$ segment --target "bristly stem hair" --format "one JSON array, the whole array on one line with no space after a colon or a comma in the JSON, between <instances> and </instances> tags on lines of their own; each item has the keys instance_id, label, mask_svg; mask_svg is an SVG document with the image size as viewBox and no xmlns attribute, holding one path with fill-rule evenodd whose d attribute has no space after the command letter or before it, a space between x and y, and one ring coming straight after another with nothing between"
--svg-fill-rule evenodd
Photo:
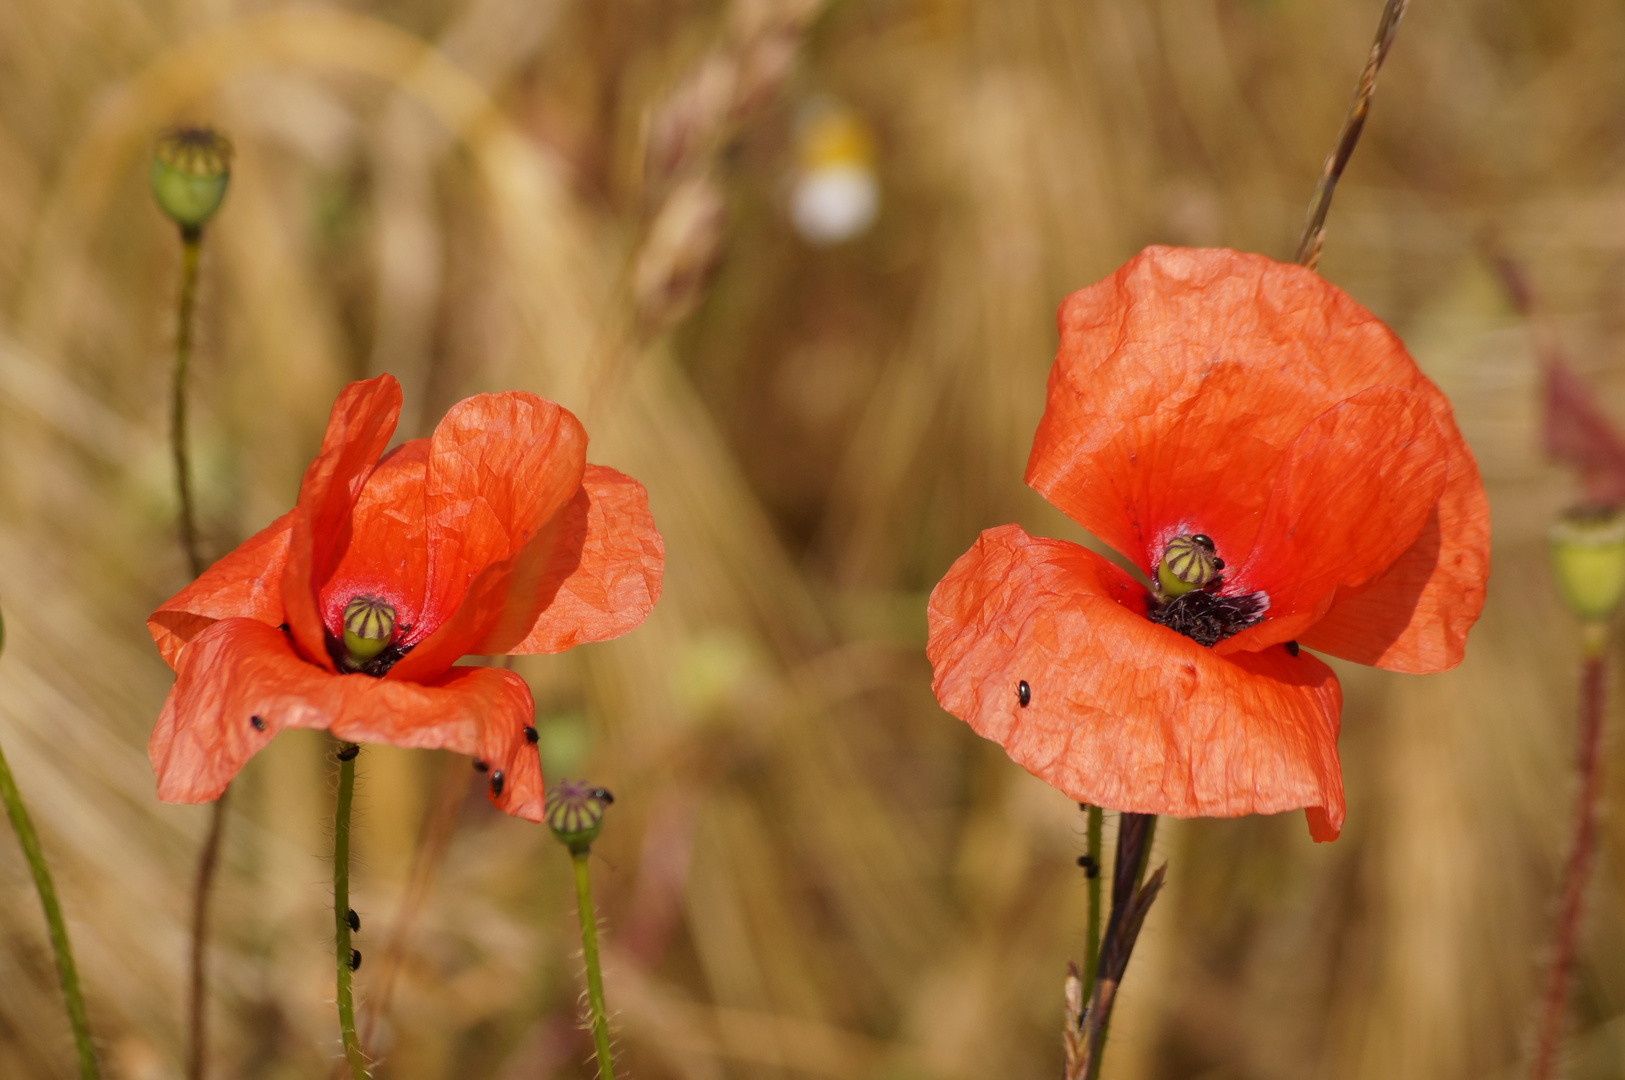
<instances>
[{"instance_id":1,"label":"bristly stem hair","mask_svg":"<svg viewBox=\"0 0 1625 1080\"><path fill-rule=\"evenodd\" d=\"M1333 149L1327 158L1310 204L1294 260L1312 270L1318 266L1327 215L1335 188L1360 138L1374 92L1378 74L1385 60L1409 0L1386 0L1367 62L1358 82L1352 102Z\"/></svg>"},{"instance_id":2,"label":"bristly stem hair","mask_svg":"<svg viewBox=\"0 0 1625 1080\"><path fill-rule=\"evenodd\" d=\"M99 1080L100 1075L91 1039L88 1019L69 937L52 878L35 829L4 754L0 750L0 795L33 877L43 910L75 1044L81 1080ZM0 619L0 651L4 645L4 623Z\"/></svg>"},{"instance_id":3,"label":"bristly stem hair","mask_svg":"<svg viewBox=\"0 0 1625 1080\"><path fill-rule=\"evenodd\" d=\"M589 870L590 851L584 847L579 850L571 849L587 983L591 1025L600 1080L614 1080L614 1071L597 940L596 916L592 900Z\"/></svg>"},{"instance_id":4,"label":"bristly stem hair","mask_svg":"<svg viewBox=\"0 0 1625 1080\"><path fill-rule=\"evenodd\" d=\"M345 1056L352 1080L365 1080L368 1074L366 1062L356 1030L352 983L357 957L352 947L349 896L349 862L351 813L355 779L355 758L359 748L353 744L342 744L338 754L339 778L335 809L334 844L334 892L335 948L337 976L336 997Z\"/></svg>"},{"instance_id":5,"label":"bristly stem hair","mask_svg":"<svg viewBox=\"0 0 1625 1080\"><path fill-rule=\"evenodd\" d=\"M1607 632L1605 623L1589 623L1584 629L1580 713L1580 740L1578 763L1581 786L1575 811L1571 848L1564 875L1560 910L1544 994L1533 1075L1534 1080L1551 1080L1556 1070L1558 1054L1566 1022L1568 997L1576 942L1582 921L1584 902L1595 853L1602 759L1600 748L1605 710L1606 688L1605 676Z\"/></svg>"}]
</instances>

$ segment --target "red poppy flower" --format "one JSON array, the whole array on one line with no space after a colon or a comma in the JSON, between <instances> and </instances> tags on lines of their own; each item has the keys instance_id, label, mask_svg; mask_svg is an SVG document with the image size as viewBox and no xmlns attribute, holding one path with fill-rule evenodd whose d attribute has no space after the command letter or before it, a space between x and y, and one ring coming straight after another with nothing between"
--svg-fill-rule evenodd
<instances>
[{"instance_id":1,"label":"red poppy flower","mask_svg":"<svg viewBox=\"0 0 1625 1080\"><path fill-rule=\"evenodd\" d=\"M1344 819L1337 745L1341 693L1333 671L1299 645L1400 672L1435 672L1455 666L1483 603L1488 564L1488 509L1479 474L1446 402L1386 326L1308 269L1233 251L1149 248L1104 281L1068 297L1060 312L1061 342L1025 477L1029 485L1148 575L1150 586L1078 544L1031 537L1014 524L986 531L932 592L929 613L934 689L941 704L1032 772L1078 801L1129 811L1187 816L1230 816L1305 808L1316 840L1335 839Z\"/></svg>"},{"instance_id":2,"label":"red poppy flower","mask_svg":"<svg viewBox=\"0 0 1625 1080\"><path fill-rule=\"evenodd\" d=\"M533 741L533 701L524 680L508 670L453 665L463 655L552 652L621 635L642 621L659 596L664 554L641 484L612 469L585 463L586 433L571 412L532 394L516 392L473 396L450 409L431 437L409 441L385 454L402 406L399 384L387 375L347 386L333 408L320 452L305 473L296 506L205 572L150 616L148 629L177 676L148 746L161 800L199 803L217 798L246 761L285 727L325 728L343 740L446 749L474 756L490 771L492 800L511 815L543 820L542 780Z\"/></svg>"}]
</instances>

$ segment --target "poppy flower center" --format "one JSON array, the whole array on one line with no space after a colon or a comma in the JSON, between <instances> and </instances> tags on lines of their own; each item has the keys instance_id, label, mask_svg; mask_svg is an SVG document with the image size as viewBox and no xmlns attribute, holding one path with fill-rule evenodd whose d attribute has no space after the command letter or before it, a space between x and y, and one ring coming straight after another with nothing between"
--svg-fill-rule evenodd
<instances>
[{"instance_id":1,"label":"poppy flower center","mask_svg":"<svg viewBox=\"0 0 1625 1080\"><path fill-rule=\"evenodd\" d=\"M1209 647L1260 621L1268 607L1268 597L1260 591L1238 596L1219 595L1224 580L1221 575L1226 563L1217 555L1215 542L1206 534L1179 535L1170 541L1153 577L1154 595L1149 598L1147 618Z\"/></svg>"},{"instance_id":2,"label":"poppy flower center","mask_svg":"<svg viewBox=\"0 0 1625 1080\"><path fill-rule=\"evenodd\" d=\"M397 627L395 607L372 594L361 594L351 598L345 606L342 617L342 635L336 639L329 631L327 635L328 652L343 671L381 676L412 647L396 645L398 631L410 627Z\"/></svg>"}]
</instances>

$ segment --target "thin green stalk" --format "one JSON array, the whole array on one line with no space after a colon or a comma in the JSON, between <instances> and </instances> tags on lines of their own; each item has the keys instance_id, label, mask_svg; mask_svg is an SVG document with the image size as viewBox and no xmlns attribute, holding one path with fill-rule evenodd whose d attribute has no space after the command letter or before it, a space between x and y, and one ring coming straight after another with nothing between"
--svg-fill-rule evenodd
<instances>
[{"instance_id":1,"label":"thin green stalk","mask_svg":"<svg viewBox=\"0 0 1625 1080\"><path fill-rule=\"evenodd\" d=\"M66 927L51 877L38 838L4 755L0 751L0 795L34 878L46 919L77 1052L81 1080L99 1080L99 1072L92 1045L87 1015Z\"/></svg>"},{"instance_id":2,"label":"thin green stalk","mask_svg":"<svg viewBox=\"0 0 1625 1080\"><path fill-rule=\"evenodd\" d=\"M193 577L202 575L204 564L199 548L192 491L187 436L187 376L193 336L193 318L202 234L201 226L182 227L182 258L180 286L177 304L177 323L171 399L171 443L179 508L179 534Z\"/></svg>"},{"instance_id":3,"label":"thin green stalk","mask_svg":"<svg viewBox=\"0 0 1625 1080\"><path fill-rule=\"evenodd\" d=\"M586 971L591 1021L600 1080L615 1080L597 942L596 917L592 900L588 863L589 850L571 850Z\"/></svg>"},{"instance_id":4,"label":"thin green stalk","mask_svg":"<svg viewBox=\"0 0 1625 1080\"><path fill-rule=\"evenodd\" d=\"M350 822L354 788L356 746L348 744L339 753L339 780L336 803L334 837L334 907L337 974L337 1002L345 1054L352 1080L366 1080L367 1066L356 1031L352 987L353 977L349 893Z\"/></svg>"},{"instance_id":5,"label":"thin green stalk","mask_svg":"<svg viewBox=\"0 0 1625 1080\"><path fill-rule=\"evenodd\" d=\"M1156 816L1125 812L1120 815L1116 855L1114 863L1112 908L1103 940L1101 956L1085 1018L1084 1055L1080 1063L1083 1080L1099 1080L1110 1021L1118 990L1144 919L1162 886L1166 867L1160 868L1141 884L1155 826Z\"/></svg>"},{"instance_id":6,"label":"thin green stalk","mask_svg":"<svg viewBox=\"0 0 1625 1080\"><path fill-rule=\"evenodd\" d=\"M1102 893L1102 849L1103 807L1090 805L1087 811L1087 854L1089 859L1090 875L1087 880L1088 904L1087 945L1087 961L1083 986L1088 987L1093 986L1098 966L1100 948Z\"/></svg>"}]
</instances>

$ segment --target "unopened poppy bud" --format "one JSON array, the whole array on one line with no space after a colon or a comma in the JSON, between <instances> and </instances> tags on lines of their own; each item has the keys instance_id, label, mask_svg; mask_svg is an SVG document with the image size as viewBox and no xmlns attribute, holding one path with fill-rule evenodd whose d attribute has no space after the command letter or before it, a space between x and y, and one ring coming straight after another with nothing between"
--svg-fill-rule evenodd
<instances>
[{"instance_id":1,"label":"unopened poppy bud","mask_svg":"<svg viewBox=\"0 0 1625 1080\"><path fill-rule=\"evenodd\" d=\"M343 615L343 645L354 667L360 667L381 653L394 639L396 627L396 613L394 608L384 601L369 594L353 597L346 606Z\"/></svg>"},{"instance_id":2,"label":"unopened poppy bud","mask_svg":"<svg viewBox=\"0 0 1625 1080\"><path fill-rule=\"evenodd\" d=\"M1625 597L1625 514L1613 507L1585 506L1566 512L1554 525L1549 535L1553 569L1560 595L1573 613L1586 622L1600 623L1611 616Z\"/></svg>"},{"instance_id":3,"label":"unopened poppy bud","mask_svg":"<svg viewBox=\"0 0 1625 1080\"><path fill-rule=\"evenodd\" d=\"M1157 585L1163 597L1174 598L1208 584L1217 578L1225 563L1216 556L1214 542L1204 534L1178 536L1171 540L1157 569Z\"/></svg>"},{"instance_id":4,"label":"unopened poppy bud","mask_svg":"<svg viewBox=\"0 0 1625 1080\"><path fill-rule=\"evenodd\" d=\"M590 786L583 781L565 780L552 787L547 793L544 805L545 818L556 837L574 853L585 852L599 833L605 808L614 802L613 796L603 788Z\"/></svg>"},{"instance_id":5,"label":"unopened poppy bud","mask_svg":"<svg viewBox=\"0 0 1625 1080\"><path fill-rule=\"evenodd\" d=\"M211 218L223 200L229 180L233 148L229 139L210 128L182 127L165 132L156 143L149 180L156 200L166 214L185 230L198 230Z\"/></svg>"}]
</instances>

